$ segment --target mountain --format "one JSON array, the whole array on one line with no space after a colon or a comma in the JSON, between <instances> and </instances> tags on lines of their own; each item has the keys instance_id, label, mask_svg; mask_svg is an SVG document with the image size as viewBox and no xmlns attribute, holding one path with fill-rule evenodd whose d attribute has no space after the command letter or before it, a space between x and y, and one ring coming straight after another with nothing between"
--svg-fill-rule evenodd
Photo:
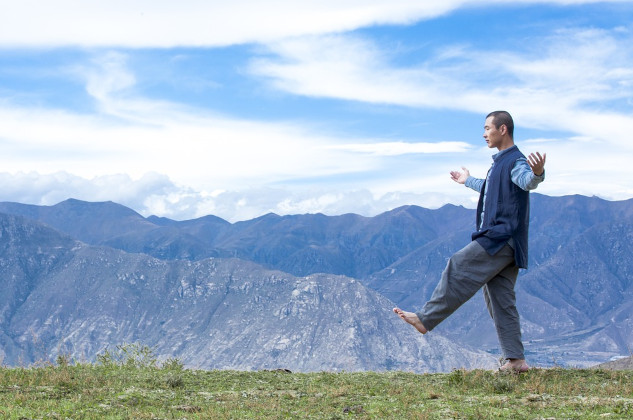
<instances>
[{"instance_id":1,"label":"mountain","mask_svg":"<svg viewBox=\"0 0 633 420\"><path fill-rule=\"evenodd\" d=\"M266 267L280 270L299 276L320 272L363 278L385 267L430 241L438 239L456 230L463 230L472 223L466 215L473 211L450 205L436 211L413 206L407 206L370 218L352 214L329 216L318 214L279 216L271 213L255 219L232 224L213 216L187 221L175 221L164 218L150 217L146 219L134 212L113 203L87 203L76 200L67 200L53 206L33 206L16 203L0 203L0 212L23 216L43 222L60 231L92 245L105 245L130 252L141 252L163 259L184 259L195 260L211 257L235 257L256 262Z\"/></svg>"},{"instance_id":2,"label":"mountain","mask_svg":"<svg viewBox=\"0 0 633 420\"><path fill-rule=\"evenodd\" d=\"M124 206L111 202L101 202L97 203L81 201L74 199L69 199L52 206L40 206L6 202L0 203L0 212L10 214L20 215L30 219L37 220L86 243L99 243L106 238L116 237L132 231L143 233L154 228L153 224L136 212Z\"/></svg>"},{"instance_id":3,"label":"mountain","mask_svg":"<svg viewBox=\"0 0 633 420\"><path fill-rule=\"evenodd\" d=\"M59 353L68 354L78 360L92 360L107 348L118 344L140 342L153 348L160 358L177 357L188 366L207 369L259 369L286 368L299 371L340 370L407 370L419 372L447 371L459 367L494 367L495 359L484 353L467 350L439 335L428 337L418 334L391 312L393 303L352 278L326 274L298 277L238 259L209 258L197 261L179 260L162 260L143 254L131 254L108 247L87 245L42 224L19 216L0 214L0 274L3 290L0 300L0 356L5 364L16 365L52 359Z\"/></svg>"},{"instance_id":4,"label":"mountain","mask_svg":"<svg viewBox=\"0 0 633 420\"><path fill-rule=\"evenodd\" d=\"M87 202L74 199L69 199L52 206L39 206L8 202L0 203L0 212L22 216L39 221L88 244L97 245L106 245L131 252L146 253L165 259L199 259L218 255L201 237L208 237L209 231L230 224L222 219L211 216L181 223L164 218L152 217L146 219L136 212L124 206L111 202ZM189 230L195 233L190 235Z\"/></svg>"},{"instance_id":5,"label":"mountain","mask_svg":"<svg viewBox=\"0 0 633 420\"><path fill-rule=\"evenodd\" d=\"M475 219L474 210L449 205L433 210L412 206L404 206L373 217L350 214L331 216L316 214L280 216L272 214L233 224L213 216L187 221L178 221L155 217L144 218L132 211L111 203L88 203L69 200L54 206L27 206L15 203L0 203L0 211L16 214L44 222L58 230L93 245L114 247L128 252L148 254L166 261L184 259L194 262L210 258L237 258L254 262L269 270L279 270L301 278L318 273L351 276L405 309L418 309L430 296L449 257L469 242ZM532 193L529 268L521 271L517 285L518 306L522 316L523 336L530 360L539 365L589 366L618 356L629 355L633 344L632 308L631 304L633 200L612 202L593 197L577 196L551 197ZM495 332L481 296L475 296L435 330L463 345L499 354ZM114 227L110 229L91 225L100 223Z\"/></svg>"}]
</instances>

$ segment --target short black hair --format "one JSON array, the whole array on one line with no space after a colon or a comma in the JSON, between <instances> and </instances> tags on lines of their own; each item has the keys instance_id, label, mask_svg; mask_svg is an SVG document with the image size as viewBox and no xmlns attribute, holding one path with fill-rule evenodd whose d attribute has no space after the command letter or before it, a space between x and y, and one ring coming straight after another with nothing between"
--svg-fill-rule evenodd
<instances>
[{"instance_id":1,"label":"short black hair","mask_svg":"<svg viewBox=\"0 0 633 420\"><path fill-rule=\"evenodd\" d=\"M501 125L505 125L508 131L510 137L513 138L514 125L512 117L507 111L493 111L486 116L486 120L489 117L493 117L492 122L498 130Z\"/></svg>"}]
</instances>

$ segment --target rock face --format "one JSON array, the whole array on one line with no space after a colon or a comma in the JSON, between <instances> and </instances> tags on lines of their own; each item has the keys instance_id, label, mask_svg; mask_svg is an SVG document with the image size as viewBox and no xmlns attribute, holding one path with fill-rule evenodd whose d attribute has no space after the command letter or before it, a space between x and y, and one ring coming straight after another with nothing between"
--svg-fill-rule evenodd
<instances>
[{"instance_id":1,"label":"rock face","mask_svg":"<svg viewBox=\"0 0 633 420\"><path fill-rule=\"evenodd\" d=\"M0 354L5 364L16 365L52 359L59 353L68 354L78 360L92 360L107 348L123 343L138 342L151 346L160 358L179 357L187 366L209 369L262 369L285 368L295 371L346 370L403 370L419 372L447 371L460 367L494 367L495 359L487 354L466 350L440 335L422 336L391 313L393 303L352 278L328 274L318 274L302 277L264 268L254 263L236 259L207 258L199 261L177 260L165 261L143 254L132 254L111 248L86 245L41 224L19 217L0 214L0 277L3 287L0 303Z\"/></svg>"},{"instance_id":2,"label":"rock face","mask_svg":"<svg viewBox=\"0 0 633 420\"><path fill-rule=\"evenodd\" d=\"M155 263L178 267L187 262L200 265L210 258L214 261L249 261L262 272L277 270L295 281L318 278L318 284L324 287L330 279L355 278L358 288L364 285L405 309L416 309L429 298L450 255L468 243L474 225L475 211L449 205L433 210L408 205L371 218L350 214L338 216L310 215L279 216L270 214L251 220L232 224L211 215L186 222L154 217L144 218L136 212L114 203L87 203L76 200L68 200L53 206L32 206L16 203L0 203L0 211L36 220L87 244L126 251L129 258L140 258L139 252L156 257ZM633 345L633 258L633 200L614 202L582 196L550 197L532 193L529 270L522 270L517 285L517 297L528 356L533 364L552 365L589 366L620 356L628 356ZM423 340L442 334L463 345L498 354L496 335L480 295L476 296ZM26 245L31 261L23 264L32 277L37 256L35 244ZM67 244L60 246L58 259L67 258L70 252ZM27 286L21 285L16 295L16 299L24 298ZM174 276L185 276L176 270ZM15 307L13 300L6 304ZM41 264L53 264L53 260Z\"/></svg>"}]
</instances>

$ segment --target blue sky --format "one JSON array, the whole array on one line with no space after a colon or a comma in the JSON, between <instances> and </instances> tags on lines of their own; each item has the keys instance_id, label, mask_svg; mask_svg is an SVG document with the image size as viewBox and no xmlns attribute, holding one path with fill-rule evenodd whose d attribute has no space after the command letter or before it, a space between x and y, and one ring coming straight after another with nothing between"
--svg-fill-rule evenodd
<instances>
[{"instance_id":1,"label":"blue sky","mask_svg":"<svg viewBox=\"0 0 633 420\"><path fill-rule=\"evenodd\" d=\"M184 219L213 214L235 222L268 213L289 214L310 212L376 214L408 203L433 208L449 203L474 207L477 194L450 181L449 171L465 166L476 176L484 176L492 154L482 137L485 114L503 108L515 116L515 141L524 152L547 152L547 178L537 191L551 195L584 194L615 200L633 198L629 169L633 154L633 1L404 1L192 1L0 1L0 200L50 205L71 197L91 201L114 200L145 214Z\"/></svg>"}]
</instances>

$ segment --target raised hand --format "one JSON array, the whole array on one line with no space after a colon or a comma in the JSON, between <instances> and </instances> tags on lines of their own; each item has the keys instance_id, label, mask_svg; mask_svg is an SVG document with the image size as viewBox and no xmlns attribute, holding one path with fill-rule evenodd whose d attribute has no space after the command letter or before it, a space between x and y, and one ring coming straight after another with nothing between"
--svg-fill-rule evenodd
<instances>
[{"instance_id":1,"label":"raised hand","mask_svg":"<svg viewBox=\"0 0 633 420\"><path fill-rule=\"evenodd\" d=\"M468 169L464 167L462 167L463 172L455 171L450 171L451 179L454 181L461 184L465 184L466 181L470 175L470 173Z\"/></svg>"},{"instance_id":2,"label":"raised hand","mask_svg":"<svg viewBox=\"0 0 633 420\"><path fill-rule=\"evenodd\" d=\"M529 154L527 159L528 163L532 170L535 175L539 176L543 175L546 158L546 154L544 152L542 156L539 152Z\"/></svg>"}]
</instances>

